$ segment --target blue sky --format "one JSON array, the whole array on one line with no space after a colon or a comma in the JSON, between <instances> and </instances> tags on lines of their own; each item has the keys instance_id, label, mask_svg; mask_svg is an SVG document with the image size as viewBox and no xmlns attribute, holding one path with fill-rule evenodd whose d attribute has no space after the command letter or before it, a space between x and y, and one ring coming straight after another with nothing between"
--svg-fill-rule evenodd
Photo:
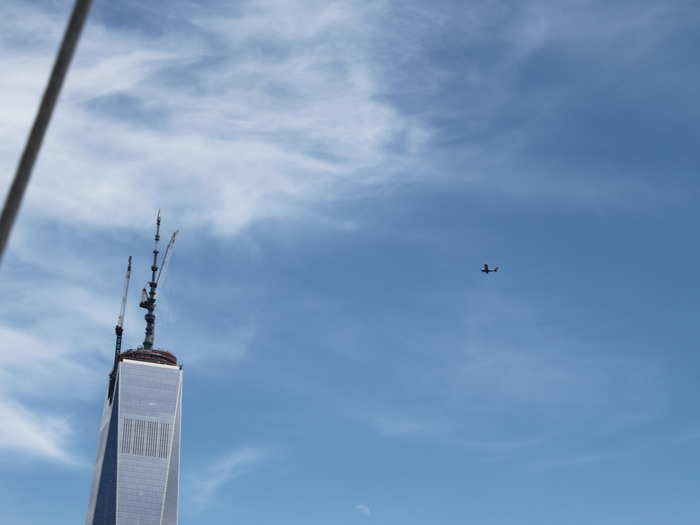
<instances>
[{"instance_id":1,"label":"blue sky","mask_svg":"<svg viewBox=\"0 0 700 525\"><path fill-rule=\"evenodd\" d=\"M177 354L185 369L181 523L295 524L649 524L696 524L700 431L696 341L697 191L700 12L694 2L615 1L336 2L306 1L173 1L150 7L135 1L96 1L0 273L0 509L7 525L80 523L84 518L126 257L134 255L135 268L125 333L127 348L142 342L144 323L136 301L147 276L154 212L161 207L165 231L182 230L160 297L156 344ZM66 21L70 1L6 1L0 4L0 183L8 186ZM497 276L478 273L484 262L503 266Z\"/></svg>"}]
</instances>

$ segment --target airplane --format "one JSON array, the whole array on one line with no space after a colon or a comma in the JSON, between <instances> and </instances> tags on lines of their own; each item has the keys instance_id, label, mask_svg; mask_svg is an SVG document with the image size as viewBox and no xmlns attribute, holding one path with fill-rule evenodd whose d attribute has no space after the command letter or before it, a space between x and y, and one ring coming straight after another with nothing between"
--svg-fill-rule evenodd
<instances>
[{"instance_id":1,"label":"airplane","mask_svg":"<svg viewBox=\"0 0 700 525\"><path fill-rule=\"evenodd\" d=\"M488 267L488 264L484 264L482 269L480 271L486 274L493 272L497 272L499 269L499 267L497 265L495 268L491 269Z\"/></svg>"}]
</instances>

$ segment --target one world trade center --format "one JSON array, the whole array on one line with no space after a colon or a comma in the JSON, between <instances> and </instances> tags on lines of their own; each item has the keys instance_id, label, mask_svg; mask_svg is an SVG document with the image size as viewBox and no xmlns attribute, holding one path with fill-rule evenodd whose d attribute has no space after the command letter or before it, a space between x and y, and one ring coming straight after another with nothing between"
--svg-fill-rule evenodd
<instances>
[{"instance_id":1,"label":"one world trade center","mask_svg":"<svg viewBox=\"0 0 700 525\"><path fill-rule=\"evenodd\" d=\"M175 239L174 234L159 265L158 254L160 217L158 216L151 279L148 283L149 291L143 290L141 306L146 309L146 337L141 347L121 352L122 324L131 266L127 270L121 314L116 327L117 341L113 368L111 373L101 421L96 463L86 521L86 525L177 525L178 516L181 410L182 400L182 369L173 353L153 348L155 321L155 296L159 278Z\"/></svg>"}]
</instances>

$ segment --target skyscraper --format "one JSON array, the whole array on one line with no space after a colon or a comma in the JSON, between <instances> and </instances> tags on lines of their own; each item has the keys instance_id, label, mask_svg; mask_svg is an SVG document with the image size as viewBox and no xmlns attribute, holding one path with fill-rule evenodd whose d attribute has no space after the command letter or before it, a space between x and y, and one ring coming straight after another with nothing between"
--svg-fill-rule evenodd
<instances>
[{"instance_id":1,"label":"skyscraper","mask_svg":"<svg viewBox=\"0 0 700 525\"><path fill-rule=\"evenodd\" d=\"M140 305L146 309L146 337L142 346L137 349L121 352L122 324L131 265L127 271L125 290L121 313L116 327L117 341L114 364L109 381L100 428L96 463L86 521L86 525L177 525L178 513L181 409L182 399L182 369L173 353L153 348L155 321L155 293L160 275L158 268L159 215L157 222L156 237L149 294L145 292ZM161 266L167 264L167 255L174 242L174 234L166 251Z\"/></svg>"}]
</instances>

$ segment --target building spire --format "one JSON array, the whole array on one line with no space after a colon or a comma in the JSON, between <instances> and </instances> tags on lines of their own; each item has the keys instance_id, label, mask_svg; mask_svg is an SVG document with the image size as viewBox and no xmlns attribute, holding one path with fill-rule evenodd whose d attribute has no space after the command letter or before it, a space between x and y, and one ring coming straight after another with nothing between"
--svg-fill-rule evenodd
<instances>
[{"instance_id":1,"label":"building spire","mask_svg":"<svg viewBox=\"0 0 700 525\"><path fill-rule=\"evenodd\" d=\"M145 350L153 348L154 339L155 321L156 318L154 313L156 300L156 294L157 282L156 278L158 269L158 261L160 234L161 217L159 209L157 216L156 225L156 231L154 240L153 261L151 267L152 275L151 280L148 282L149 290L147 294L144 287L140 307L148 310L144 317L146 321L145 338L142 346Z\"/></svg>"},{"instance_id":2,"label":"building spire","mask_svg":"<svg viewBox=\"0 0 700 525\"><path fill-rule=\"evenodd\" d=\"M163 255L159 261L159 247L161 218L159 209L157 216L156 225L156 229L151 270L152 274L151 279L147 284L149 290L143 287L140 306L148 311L144 317L146 321L145 338L142 347L144 349L152 349L154 342L155 320L156 318L154 313L156 301L156 291L162 274L167 267L177 235L180 231L175 231L172 235Z\"/></svg>"}]
</instances>

